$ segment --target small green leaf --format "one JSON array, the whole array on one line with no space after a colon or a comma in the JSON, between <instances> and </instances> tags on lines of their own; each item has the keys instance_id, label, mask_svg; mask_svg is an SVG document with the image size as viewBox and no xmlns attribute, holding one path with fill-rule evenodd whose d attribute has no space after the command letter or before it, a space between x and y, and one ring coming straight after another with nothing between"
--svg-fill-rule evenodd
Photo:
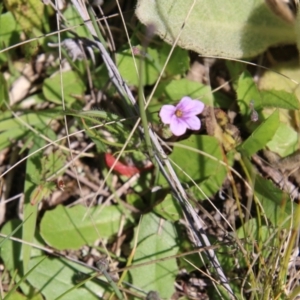
<instances>
[{"instance_id":1,"label":"small green leaf","mask_svg":"<svg viewBox=\"0 0 300 300\"><path fill-rule=\"evenodd\" d=\"M61 90L61 76L62 76L63 89L65 101L69 104L71 104L77 100L73 96L82 96L85 90L85 85L76 73L72 71L68 71L61 74L57 73L55 76L45 79L43 85L43 92L46 99L57 104L61 104L62 99Z\"/></svg>"},{"instance_id":2,"label":"small green leaf","mask_svg":"<svg viewBox=\"0 0 300 300\"><path fill-rule=\"evenodd\" d=\"M42 200L46 198L55 190L56 186L53 182L46 182L48 183L43 183L37 186L33 191L30 198L32 199L30 201L31 205L35 205L42 201Z\"/></svg>"},{"instance_id":3,"label":"small green leaf","mask_svg":"<svg viewBox=\"0 0 300 300\"><path fill-rule=\"evenodd\" d=\"M116 57L117 65L120 73L126 82L130 85L138 86L140 82L139 75L138 77L141 55L136 55L133 61L132 53L130 49L117 54ZM153 48L147 48L146 54L141 54L144 58L143 80L142 85L149 85L154 84L158 77L160 72L161 68L158 62L158 51ZM138 46L135 47L139 50Z\"/></svg>"},{"instance_id":4,"label":"small green leaf","mask_svg":"<svg viewBox=\"0 0 300 300\"><path fill-rule=\"evenodd\" d=\"M57 249L78 249L85 244L92 245L95 240L101 238L108 238L117 233L119 227L122 214L120 210L115 206L103 207L95 207L90 209L89 215L85 216L87 213L87 208L83 206L79 205L69 208L59 205L53 210L46 212L41 222L40 229L41 227L41 235L48 244Z\"/></svg>"},{"instance_id":5,"label":"small green leaf","mask_svg":"<svg viewBox=\"0 0 300 300\"><path fill-rule=\"evenodd\" d=\"M244 71L240 76L238 81L237 90L238 103L242 115L245 116L249 117L250 111L250 104L252 100L255 104L255 108L261 108L261 96L259 91L251 75L248 71Z\"/></svg>"},{"instance_id":6,"label":"small green leaf","mask_svg":"<svg viewBox=\"0 0 300 300\"><path fill-rule=\"evenodd\" d=\"M43 157L41 162L42 168L41 172L42 176L40 177L44 177L46 179L51 176L55 174L57 176L61 174L61 169L64 167L66 159L65 155L61 152L59 151L55 151L57 152L53 152L48 155Z\"/></svg>"},{"instance_id":7,"label":"small green leaf","mask_svg":"<svg viewBox=\"0 0 300 300\"><path fill-rule=\"evenodd\" d=\"M246 155L251 156L261 149L266 146L266 145L274 136L279 126L279 112L277 109L274 113L259 126L258 126L248 139L241 145L241 149L243 150Z\"/></svg>"},{"instance_id":8,"label":"small green leaf","mask_svg":"<svg viewBox=\"0 0 300 300\"><path fill-rule=\"evenodd\" d=\"M149 265L139 267L131 270L130 272L133 284L140 287L142 289L148 291L157 291L162 299L170 299L175 290L174 287L174 280L178 270L176 259L174 258L159 262L155 262L151 263L152 260L158 259L174 255L178 252L179 248L176 242L176 232L173 224L167 221L160 222L159 218L153 214L149 214L143 217L140 227L138 241L138 245L135 253L133 265L142 263L149 262Z\"/></svg>"}]
</instances>

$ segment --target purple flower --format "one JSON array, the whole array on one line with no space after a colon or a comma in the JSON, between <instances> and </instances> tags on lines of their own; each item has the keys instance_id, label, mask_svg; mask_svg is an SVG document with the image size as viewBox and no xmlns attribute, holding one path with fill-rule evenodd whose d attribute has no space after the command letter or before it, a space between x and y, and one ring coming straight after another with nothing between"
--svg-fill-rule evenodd
<instances>
[{"instance_id":1,"label":"purple flower","mask_svg":"<svg viewBox=\"0 0 300 300\"><path fill-rule=\"evenodd\" d=\"M159 113L161 120L164 124L170 124L170 129L172 133L176 136L183 135L186 131L186 129L199 130L201 126L200 119L196 116L203 111L205 104L198 100L193 100L189 97L185 95L176 106L170 105L163 105Z\"/></svg>"}]
</instances>

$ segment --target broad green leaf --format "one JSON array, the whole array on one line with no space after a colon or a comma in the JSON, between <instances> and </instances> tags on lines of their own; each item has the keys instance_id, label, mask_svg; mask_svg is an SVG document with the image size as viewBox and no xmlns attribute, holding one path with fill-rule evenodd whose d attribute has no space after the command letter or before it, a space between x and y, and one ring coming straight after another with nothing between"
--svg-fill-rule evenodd
<instances>
[{"instance_id":1,"label":"broad green leaf","mask_svg":"<svg viewBox=\"0 0 300 300\"><path fill-rule=\"evenodd\" d=\"M99 299L99 295L102 295L103 289L97 282L90 280L80 287L74 288L76 285L76 277L81 272L84 274L89 274L91 273L90 269L78 265L67 260L52 258L45 258L45 255L31 259L30 264L30 268L35 268L29 275L27 279L31 285L40 291L44 295L47 300L58 299L62 294L67 293L60 299L69 300L67 299L78 300L94 300ZM40 259L44 259L39 265Z\"/></svg>"},{"instance_id":2,"label":"broad green leaf","mask_svg":"<svg viewBox=\"0 0 300 300\"><path fill-rule=\"evenodd\" d=\"M83 206L79 205L69 208L59 205L53 210L46 212L41 222L40 228L43 239L50 245L55 248L60 250L65 249L78 249L84 245L92 245L95 240L101 238L108 238L117 233L120 223L122 213L116 206L102 207L97 207L91 208L87 216L87 208Z\"/></svg>"},{"instance_id":3,"label":"broad green leaf","mask_svg":"<svg viewBox=\"0 0 300 300\"><path fill-rule=\"evenodd\" d=\"M153 211L165 219L171 221L177 221L182 218L182 213L180 209L181 209L179 203L169 194L168 194L163 201L154 207Z\"/></svg>"},{"instance_id":4,"label":"broad green leaf","mask_svg":"<svg viewBox=\"0 0 300 300\"><path fill-rule=\"evenodd\" d=\"M64 96L65 100L69 105L76 101L75 96L82 96L85 90L85 85L84 83L75 72L71 71L63 72L61 74L57 73L55 76L45 79L43 85L43 92L46 99L57 104L62 104L61 83L61 77L62 75L62 80Z\"/></svg>"},{"instance_id":5,"label":"broad green leaf","mask_svg":"<svg viewBox=\"0 0 300 300\"><path fill-rule=\"evenodd\" d=\"M263 107L273 107L286 109L293 110L297 110L300 108L299 101L294 93L283 91L285 90L270 90L264 91L264 89L261 93L262 99L262 103Z\"/></svg>"},{"instance_id":6,"label":"broad green leaf","mask_svg":"<svg viewBox=\"0 0 300 300\"><path fill-rule=\"evenodd\" d=\"M292 60L288 62L279 63L272 67L272 70L268 70L264 73L259 81L259 89L264 90L270 91L275 90L279 91L283 90L289 93L296 95L297 99L300 100L300 85L298 84L300 81L300 68L298 59L296 60Z\"/></svg>"},{"instance_id":7,"label":"broad green leaf","mask_svg":"<svg viewBox=\"0 0 300 300\"><path fill-rule=\"evenodd\" d=\"M226 167L222 165L219 161L223 161L223 152L216 138L202 135L194 135L185 140L174 144L174 149L170 157L187 175L186 175L180 170L175 167L178 178L189 187L188 191L197 199L204 199L213 195L218 191L226 176L227 172ZM199 150L213 157L212 158L197 152ZM200 191L191 180L192 179L200 186Z\"/></svg>"},{"instance_id":8,"label":"broad green leaf","mask_svg":"<svg viewBox=\"0 0 300 300\"><path fill-rule=\"evenodd\" d=\"M184 50L176 46L167 65L165 71L167 75L168 76L172 76L184 74L189 68L189 64L190 60L189 58L188 51ZM159 49L159 59L162 67L165 63L169 55L171 50L171 46L163 42L162 49Z\"/></svg>"},{"instance_id":9,"label":"broad green leaf","mask_svg":"<svg viewBox=\"0 0 300 300\"><path fill-rule=\"evenodd\" d=\"M271 222L275 227L290 228L290 222L292 215L292 211L295 210L291 207L294 205L291 201L289 195L278 188L269 180L264 179L258 175L257 175L255 179L255 186L254 190L257 197L264 210L264 213Z\"/></svg>"},{"instance_id":10,"label":"broad green leaf","mask_svg":"<svg viewBox=\"0 0 300 300\"><path fill-rule=\"evenodd\" d=\"M130 85L138 86L140 82L139 75L139 71L141 55L143 55L144 63L144 67L142 75L143 80L142 85L150 85L154 84L158 77L161 70L158 58L158 53L157 49L151 48L147 48L147 52L139 54L134 56L134 60L133 58L131 50L127 50L117 54L116 58L118 69L120 73L126 82ZM137 45L135 49L140 49ZM137 51L142 51L141 49Z\"/></svg>"},{"instance_id":11,"label":"broad green leaf","mask_svg":"<svg viewBox=\"0 0 300 300\"><path fill-rule=\"evenodd\" d=\"M169 101L165 101L165 104L170 104L170 101L176 103L177 102L184 96L188 96L194 99L196 99L200 100L204 103L206 104L210 104L211 102L210 98L211 96L211 92L209 88L209 87L198 82L187 80L189 79L181 79L179 80L173 80L165 86L163 90L161 90L162 95L166 97Z\"/></svg>"},{"instance_id":12,"label":"broad green leaf","mask_svg":"<svg viewBox=\"0 0 300 300\"><path fill-rule=\"evenodd\" d=\"M4 119L4 120L0 121L0 131L12 130L13 129L24 128L24 133L29 130L27 129L23 123L23 122L30 125L47 124L51 119L55 117L55 114L51 113L44 112L34 113L25 113L17 118L12 117L10 112L6 112L5 114L10 117Z\"/></svg>"},{"instance_id":13,"label":"broad green leaf","mask_svg":"<svg viewBox=\"0 0 300 300\"><path fill-rule=\"evenodd\" d=\"M260 125L255 129L255 130L241 146L241 148L246 155L251 156L261 149L266 146L266 145L274 136L279 126L279 113L277 109L273 114Z\"/></svg>"},{"instance_id":14,"label":"broad green leaf","mask_svg":"<svg viewBox=\"0 0 300 300\"><path fill-rule=\"evenodd\" d=\"M144 0L139 0L136 9L136 13L141 22L146 25L152 25L158 35L167 42L173 44L179 36L178 44L180 47L192 50L205 55L212 55L230 57L250 57L258 55L272 45L287 43L291 44L296 42L294 27L282 21L269 10L263 0L255 0L241 1L225 0L221 3L217 0L166 0L162 1Z\"/></svg>"},{"instance_id":15,"label":"broad green leaf","mask_svg":"<svg viewBox=\"0 0 300 300\"><path fill-rule=\"evenodd\" d=\"M292 127L287 125L288 124L281 123L280 122L277 130L271 141L267 143L267 147L272 151L278 154L282 157L285 157L293 153L297 150L299 149L298 134Z\"/></svg>"},{"instance_id":16,"label":"broad green leaf","mask_svg":"<svg viewBox=\"0 0 300 300\"><path fill-rule=\"evenodd\" d=\"M149 265L139 267L131 270L130 272L133 284L146 291L157 291L162 299L170 299L175 290L174 287L174 280L178 271L178 267L175 258L169 259L164 261L151 263L151 261L162 258L166 258L177 253L179 249L177 243L176 244L177 235L173 224L167 221L160 222L160 220L155 214L149 214L144 216L141 223L138 238L138 245L134 257L133 265L142 263L149 262Z\"/></svg>"}]
</instances>

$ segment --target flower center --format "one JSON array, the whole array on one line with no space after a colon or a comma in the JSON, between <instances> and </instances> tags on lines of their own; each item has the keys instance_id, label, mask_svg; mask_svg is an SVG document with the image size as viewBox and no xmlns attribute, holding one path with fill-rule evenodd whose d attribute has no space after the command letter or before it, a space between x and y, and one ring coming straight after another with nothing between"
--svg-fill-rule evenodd
<instances>
[{"instance_id":1,"label":"flower center","mask_svg":"<svg viewBox=\"0 0 300 300\"><path fill-rule=\"evenodd\" d=\"M183 112L179 109L178 108L175 112L176 117L181 118L183 114Z\"/></svg>"}]
</instances>

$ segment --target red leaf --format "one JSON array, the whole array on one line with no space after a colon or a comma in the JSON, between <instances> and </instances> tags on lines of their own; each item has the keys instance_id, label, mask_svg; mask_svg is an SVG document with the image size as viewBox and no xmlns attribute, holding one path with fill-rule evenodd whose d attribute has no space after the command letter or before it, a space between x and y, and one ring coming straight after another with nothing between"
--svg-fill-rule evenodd
<instances>
[{"instance_id":1,"label":"red leaf","mask_svg":"<svg viewBox=\"0 0 300 300\"><path fill-rule=\"evenodd\" d=\"M141 172L141 170L136 167L127 165L122 163L123 162L118 161L115 165L113 169L113 170L121 175L123 175L129 177ZM114 163L116 160L116 159L113 155L109 153L105 153L105 161L108 168L111 168Z\"/></svg>"}]
</instances>

